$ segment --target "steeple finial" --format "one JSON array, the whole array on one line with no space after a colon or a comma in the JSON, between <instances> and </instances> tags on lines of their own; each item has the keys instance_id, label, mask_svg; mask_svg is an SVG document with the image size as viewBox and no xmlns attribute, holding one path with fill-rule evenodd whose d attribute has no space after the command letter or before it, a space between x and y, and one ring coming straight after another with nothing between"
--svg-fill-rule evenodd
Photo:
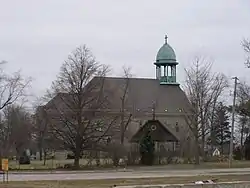
<instances>
[{"instance_id":1,"label":"steeple finial","mask_svg":"<svg viewBox=\"0 0 250 188\"><path fill-rule=\"evenodd\" d=\"M167 44L167 41L168 37L169 36L165 35L165 44Z\"/></svg>"}]
</instances>

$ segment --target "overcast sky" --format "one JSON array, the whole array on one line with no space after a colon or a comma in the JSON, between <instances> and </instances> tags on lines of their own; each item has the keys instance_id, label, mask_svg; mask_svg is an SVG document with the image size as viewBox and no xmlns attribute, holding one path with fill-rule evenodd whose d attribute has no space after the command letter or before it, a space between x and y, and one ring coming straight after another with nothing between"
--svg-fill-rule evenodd
<instances>
[{"instance_id":1,"label":"overcast sky","mask_svg":"<svg viewBox=\"0 0 250 188\"><path fill-rule=\"evenodd\" d=\"M177 79L181 82L184 78L184 68L188 66L195 55L204 56L214 61L214 71L224 72L228 76L238 76L243 79L250 73L250 69L244 69L244 53L241 47L241 39L250 37L250 0L245 0L0 0L0 21L1 25L0 34L0 59L10 62L5 66L8 71L22 70L24 75L33 77L33 92L39 95L48 88L58 72L61 65L71 51L80 45L85 44L92 50L98 61L112 66L114 75L120 75L122 65L131 66L134 74L138 77L155 77L155 68L153 64L157 51L164 42L164 35L167 34L169 38L169 44L174 48L179 62Z\"/></svg>"}]
</instances>

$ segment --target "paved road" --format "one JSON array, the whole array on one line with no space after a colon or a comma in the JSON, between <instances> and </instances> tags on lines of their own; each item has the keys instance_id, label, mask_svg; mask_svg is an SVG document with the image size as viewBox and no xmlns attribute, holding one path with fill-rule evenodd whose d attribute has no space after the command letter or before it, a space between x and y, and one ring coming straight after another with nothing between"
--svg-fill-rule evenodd
<instances>
[{"instance_id":1,"label":"paved road","mask_svg":"<svg viewBox=\"0 0 250 188\"><path fill-rule=\"evenodd\" d=\"M216 175L239 174L250 174L250 168L243 168L239 169L210 169L188 170L163 170L165 169L152 170L120 171L110 171L96 172L92 171L86 172L71 172L63 173L58 171L53 173L49 172L41 174L37 173L30 174L26 173L22 174L9 174L9 181L21 181L44 180L83 180L106 179L129 178L141 178L164 177L174 177L203 175L211 175L216 176Z\"/></svg>"}]
</instances>

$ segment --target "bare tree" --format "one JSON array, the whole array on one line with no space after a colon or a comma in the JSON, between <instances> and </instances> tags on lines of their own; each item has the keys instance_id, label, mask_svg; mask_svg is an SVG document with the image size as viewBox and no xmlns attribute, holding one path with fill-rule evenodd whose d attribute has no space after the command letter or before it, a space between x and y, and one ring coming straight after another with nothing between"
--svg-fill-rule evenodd
<instances>
[{"instance_id":1,"label":"bare tree","mask_svg":"<svg viewBox=\"0 0 250 188\"><path fill-rule=\"evenodd\" d=\"M246 54L246 58L245 65L248 67L246 68L250 68L250 41L247 39L243 39L242 44L244 50Z\"/></svg>"},{"instance_id":2,"label":"bare tree","mask_svg":"<svg viewBox=\"0 0 250 188\"><path fill-rule=\"evenodd\" d=\"M199 142L201 137L201 149L202 155L204 158L205 154L206 137L210 132L211 127L214 123L215 107L218 102L219 98L223 93L228 86L228 82L226 77L222 74L218 73L213 73L211 69L212 68L212 64L205 61L206 59L196 58L193 64L189 69L185 69L186 75L186 81L185 87L186 93L191 105L190 106L189 113L192 115L187 116L187 121L194 135L197 148L196 149L199 153ZM198 153L196 153L196 163L197 159Z\"/></svg>"},{"instance_id":3,"label":"bare tree","mask_svg":"<svg viewBox=\"0 0 250 188\"><path fill-rule=\"evenodd\" d=\"M39 149L39 157L41 161L43 159L41 154L44 154L44 163L46 163L46 157L47 151L51 148L49 147L50 143L54 143L52 142L48 142L50 141L49 138L52 137L49 133L49 122L47 113L43 106L38 106L36 110L35 117L35 122L33 128L34 136L37 143L37 145Z\"/></svg>"},{"instance_id":4,"label":"bare tree","mask_svg":"<svg viewBox=\"0 0 250 188\"><path fill-rule=\"evenodd\" d=\"M0 160L1 158L1 157L5 157L8 156L9 152L11 149L13 145L12 146L11 139L11 127L6 124L6 120L3 114L1 114L0 117L1 118L0 121L0 149L1 147L0 152Z\"/></svg>"},{"instance_id":5,"label":"bare tree","mask_svg":"<svg viewBox=\"0 0 250 188\"><path fill-rule=\"evenodd\" d=\"M238 121L236 125L236 139L237 137L240 144L242 150L243 147L244 145L244 142L249 132L249 117L247 117L247 116L243 114L241 116L240 113L237 117Z\"/></svg>"},{"instance_id":6,"label":"bare tree","mask_svg":"<svg viewBox=\"0 0 250 188\"><path fill-rule=\"evenodd\" d=\"M126 108L125 107L128 95L128 91L130 79L132 77L131 70L131 69L132 68L123 66L123 71L124 83L122 87L122 96L120 97L121 101L121 121L120 125L121 139L121 145L124 145L124 141L125 133L130 122L132 117L132 113L130 112L129 114L126 112ZM125 116L128 114L128 116L128 117Z\"/></svg>"},{"instance_id":7,"label":"bare tree","mask_svg":"<svg viewBox=\"0 0 250 188\"><path fill-rule=\"evenodd\" d=\"M236 130L237 130L239 134L239 138L242 151L243 154L243 147L245 138L247 137L249 133L250 113L250 87L247 83L242 81L243 82L238 83L237 91L236 106L236 111L237 115L238 123L236 126ZM229 111L231 111L231 105L229 108Z\"/></svg>"},{"instance_id":8,"label":"bare tree","mask_svg":"<svg viewBox=\"0 0 250 188\"><path fill-rule=\"evenodd\" d=\"M243 81L242 80L239 84L238 82L237 89L237 103L240 104L245 102L249 100L250 98L250 87L248 83Z\"/></svg>"},{"instance_id":9,"label":"bare tree","mask_svg":"<svg viewBox=\"0 0 250 188\"><path fill-rule=\"evenodd\" d=\"M4 109L7 106L12 104L18 100L23 99L25 99L26 95L26 88L30 86L31 80L30 78L26 79L21 75L20 71L14 73L10 75L7 74L5 74L1 66L0 70L0 110ZM1 62L0 65L2 66L5 62Z\"/></svg>"},{"instance_id":10,"label":"bare tree","mask_svg":"<svg viewBox=\"0 0 250 188\"><path fill-rule=\"evenodd\" d=\"M45 136L48 131L47 114L44 108L43 103L43 97L40 97L33 101L33 108L34 112L33 119L33 136L39 150L39 158L41 162L42 160L43 148L44 144L44 140Z\"/></svg>"},{"instance_id":11,"label":"bare tree","mask_svg":"<svg viewBox=\"0 0 250 188\"><path fill-rule=\"evenodd\" d=\"M1 147L3 151L2 154L6 157L7 157L10 150L14 148L15 148L16 152L17 152L17 156L20 156L21 152L26 148L28 147L31 139L31 116L22 106L12 105L7 107L4 110L2 122L1 133Z\"/></svg>"},{"instance_id":12,"label":"bare tree","mask_svg":"<svg viewBox=\"0 0 250 188\"><path fill-rule=\"evenodd\" d=\"M50 129L50 126L49 115L47 114L46 107L43 105L46 100L47 95L43 97L39 98L34 104L35 113L33 119L34 117L33 130L33 137L39 150L39 159L44 162L44 166L46 164L46 160L49 153L57 149L61 149L60 147L60 143L58 143L56 138L54 136Z\"/></svg>"},{"instance_id":13,"label":"bare tree","mask_svg":"<svg viewBox=\"0 0 250 188\"><path fill-rule=\"evenodd\" d=\"M54 97L46 106L46 110L50 117L49 119L50 129L57 139L61 141L66 149L71 150L74 154L74 167L79 169L79 161L82 151L90 149L97 149L99 145L105 142L106 137L111 127L116 122L116 116L112 114L107 115L104 111L108 108L110 100L108 91L106 91L104 86L105 82L105 76L108 71L108 67L97 62L89 49L85 46L81 46L71 53L63 64L56 80L52 84L52 92Z\"/></svg>"},{"instance_id":14,"label":"bare tree","mask_svg":"<svg viewBox=\"0 0 250 188\"><path fill-rule=\"evenodd\" d=\"M195 164L199 164L200 163L199 158L200 155L199 154L199 133L200 129L199 124L200 124L199 117L198 107L198 103L197 99L193 96L190 94L188 97L190 104L186 109L183 109L184 115L185 120L191 131L193 135L188 135L187 138L188 143L190 140L190 138L193 138L194 142L194 146L193 148L195 160Z\"/></svg>"},{"instance_id":15,"label":"bare tree","mask_svg":"<svg viewBox=\"0 0 250 188\"><path fill-rule=\"evenodd\" d=\"M128 132L128 127L132 120L132 112L131 107L129 110L129 105L128 96L130 81L132 76L130 67L123 66L122 69L123 73L122 74L122 84L119 85L116 92L120 103L119 106L120 109L119 114L119 118L117 121L116 126L111 130L113 130L113 134L112 135L110 139L110 143L112 140L112 144L109 143L107 146L108 153L110 154L113 161L114 166L118 166L119 162L120 159L125 157L126 149L124 145L124 143L126 136ZM118 134L120 136L118 141L117 138ZM114 140L112 137L113 136L117 137Z\"/></svg>"},{"instance_id":16,"label":"bare tree","mask_svg":"<svg viewBox=\"0 0 250 188\"><path fill-rule=\"evenodd\" d=\"M26 79L21 75L20 71L16 72L12 74L6 74L4 71L2 66L7 62L3 60L0 64L0 104L1 120L0 130L1 134L0 137L2 146L0 150L0 159L8 152L10 147L12 147L10 143L9 142L10 133L10 129L7 124L6 126L5 118L3 112L4 109L9 106L15 103L16 102L23 102L23 101L26 97L26 89L30 86L31 80L30 78Z\"/></svg>"}]
</instances>

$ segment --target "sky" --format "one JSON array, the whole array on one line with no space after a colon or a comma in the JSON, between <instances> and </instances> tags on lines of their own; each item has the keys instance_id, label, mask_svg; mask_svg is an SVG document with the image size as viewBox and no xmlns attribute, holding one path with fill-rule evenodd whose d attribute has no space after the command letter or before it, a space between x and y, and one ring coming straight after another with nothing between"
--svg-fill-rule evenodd
<instances>
[{"instance_id":1,"label":"sky","mask_svg":"<svg viewBox=\"0 0 250 188\"><path fill-rule=\"evenodd\" d=\"M188 68L195 56L202 56L213 62L213 71L222 72L229 77L236 76L243 80L250 79L250 69L246 69L244 65L245 55L241 46L242 38L250 38L250 0L137 0L7 0L0 0L1 9L0 14L0 59L8 62L4 67L7 72L21 70L24 75L33 77L32 94L41 96L58 74L60 67L71 51L77 47L86 44L91 50L99 62L110 65L112 69L111 75L119 77L122 73L122 65L132 67L132 73L137 77L155 78L155 70L154 63L157 52L164 42L164 36L168 34L168 41L175 51L179 64L177 70L177 79L181 84L185 78L184 68Z\"/></svg>"}]
</instances>

